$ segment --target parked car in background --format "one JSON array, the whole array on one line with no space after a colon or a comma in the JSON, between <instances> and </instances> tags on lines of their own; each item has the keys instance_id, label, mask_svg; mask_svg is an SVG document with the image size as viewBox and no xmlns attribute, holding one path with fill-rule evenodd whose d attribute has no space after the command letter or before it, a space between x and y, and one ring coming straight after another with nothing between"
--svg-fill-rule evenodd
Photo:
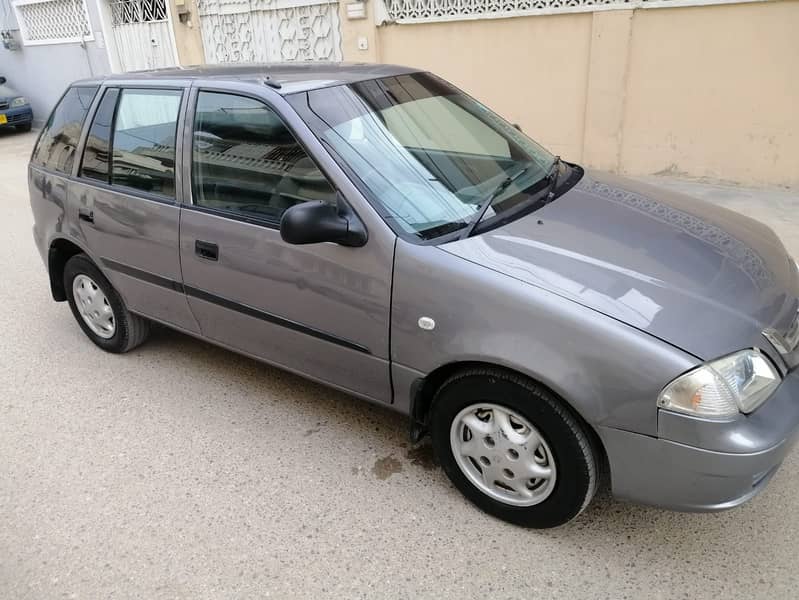
<instances>
[{"instance_id":1,"label":"parked car in background","mask_svg":"<svg viewBox=\"0 0 799 600\"><path fill-rule=\"evenodd\" d=\"M764 488L796 440L799 416L799 270L772 230L744 216L695 200L561 160L477 101L432 74L397 66L297 64L168 70L77 82L66 91L39 137L28 168L35 241L47 267L53 298L68 303L80 327L99 348L126 353L146 339L150 322L158 322L408 414L413 439L430 432L436 456L453 483L480 508L509 522L532 527L553 527L576 517L590 502L603 472L617 497L679 510L719 510L739 505Z\"/></svg>"},{"instance_id":2,"label":"parked car in background","mask_svg":"<svg viewBox=\"0 0 799 600\"><path fill-rule=\"evenodd\" d=\"M30 131L33 121L33 112L28 100L8 84L5 77L0 76L0 130L10 127L14 127L17 131Z\"/></svg>"}]
</instances>

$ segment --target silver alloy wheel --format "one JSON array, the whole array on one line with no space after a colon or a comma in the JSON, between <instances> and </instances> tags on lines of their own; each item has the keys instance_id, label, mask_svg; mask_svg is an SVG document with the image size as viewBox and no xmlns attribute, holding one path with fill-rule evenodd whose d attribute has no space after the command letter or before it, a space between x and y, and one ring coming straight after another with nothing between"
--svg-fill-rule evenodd
<instances>
[{"instance_id":1,"label":"silver alloy wheel","mask_svg":"<svg viewBox=\"0 0 799 600\"><path fill-rule=\"evenodd\" d=\"M552 492L555 486L557 471L553 455L548 445L537 429L526 419L511 409L494 404L482 403L472 405L462 410L453 420L450 433L451 450L460 469L473 484L490 497L506 504L517 506L532 506L545 500Z\"/></svg>"},{"instance_id":2,"label":"silver alloy wheel","mask_svg":"<svg viewBox=\"0 0 799 600\"><path fill-rule=\"evenodd\" d=\"M115 318L113 310L106 296L95 282L88 275L80 274L73 279L72 291L76 306L84 321L95 334L104 339L110 339L115 334Z\"/></svg>"}]
</instances>

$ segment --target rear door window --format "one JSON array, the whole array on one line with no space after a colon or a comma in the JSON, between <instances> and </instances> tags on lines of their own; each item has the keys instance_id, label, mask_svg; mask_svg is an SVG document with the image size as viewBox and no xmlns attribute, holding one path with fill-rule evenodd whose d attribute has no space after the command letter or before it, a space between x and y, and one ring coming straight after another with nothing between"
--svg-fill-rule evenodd
<instances>
[{"instance_id":1,"label":"rear door window","mask_svg":"<svg viewBox=\"0 0 799 600\"><path fill-rule=\"evenodd\" d=\"M137 89L123 89L114 121L112 141L111 183L173 198L175 194L175 160L176 132L182 94L181 90Z\"/></svg>"},{"instance_id":2,"label":"rear door window","mask_svg":"<svg viewBox=\"0 0 799 600\"><path fill-rule=\"evenodd\" d=\"M119 93L119 89L111 89L106 90L94 117L85 145L80 172L80 176L108 183L109 182L110 150L110 144L114 114Z\"/></svg>"},{"instance_id":3,"label":"rear door window","mask_svg":"<svg viewBox=\"0 0 799 600\"><path fill-rule=\"evenodd\" d=\"M32 163L54 171L66 174L71 174L75 155L83 124L93 99L99 86L75 86L68 90L50 116L40 136L32 157Z\"/></svg>"}]
</instances>

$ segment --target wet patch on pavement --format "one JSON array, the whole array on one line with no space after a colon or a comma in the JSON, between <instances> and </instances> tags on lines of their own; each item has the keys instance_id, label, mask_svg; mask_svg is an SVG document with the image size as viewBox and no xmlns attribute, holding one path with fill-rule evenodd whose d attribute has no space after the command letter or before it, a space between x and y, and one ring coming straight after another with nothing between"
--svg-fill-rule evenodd
<instances>
[{"instance_id":1,"label":"wet patch on pavement","mask_svg":"<svg viewBox=\"0 0 799 600\"><path fill-rule=\"evenodd\" d=\"M380 480L386 480L392 475L402 471L402 463L392 455L387 455L387 456L377 459L371 469L372 473Z\"/></svg>"},{"instance_id":2,"label":"wet patch on pavement","mask_svg":"<svg viewBox=\"0 0 799 600\"><path fill-rule=\"evenodd\" d=\"M409 449L406 453L406 458L410 461L412 465L419 466L428 471L433 470L438 466L434 455L432 445L428 444L424 444L417 447Z\"/></svg>"}]
</instances>

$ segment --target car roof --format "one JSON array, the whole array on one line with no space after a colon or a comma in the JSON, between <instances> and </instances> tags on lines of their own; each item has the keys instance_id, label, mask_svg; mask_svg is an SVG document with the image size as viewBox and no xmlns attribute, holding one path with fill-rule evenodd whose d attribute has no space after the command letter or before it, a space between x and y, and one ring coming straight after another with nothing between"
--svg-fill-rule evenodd
<instances>
[{"instance_id":1,"label":"car roof","mask_svg":"<svg viewBox=\"0 0 799 600\"><path fill-rule=\"evenodd\" d=\"M273 83L278 92L285 94L319 88L351 83L389 76L418 72L418 69L396 65L369 63L318 62L297 62L293 63L251 63L203 65L129 72L78 81L74 84L83 84L104 82L111 83L116 82L140 81L212 79L219 81L263 82L267 80Z\"/></svg>"}]
</instances>

